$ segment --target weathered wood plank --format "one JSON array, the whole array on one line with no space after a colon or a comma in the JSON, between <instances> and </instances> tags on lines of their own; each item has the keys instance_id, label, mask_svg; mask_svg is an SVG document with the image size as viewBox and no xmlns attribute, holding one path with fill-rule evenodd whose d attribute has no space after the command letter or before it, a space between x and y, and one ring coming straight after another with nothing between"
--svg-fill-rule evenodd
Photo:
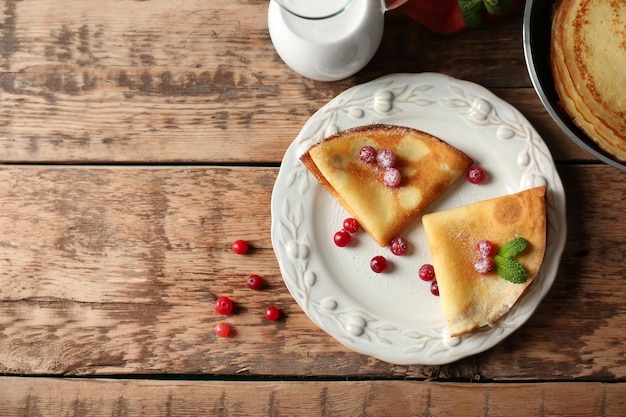
<instances>
[{"instance_id":1,"label":"weathered wood plank","mask_svg":"<svg viewBox=\"0 0 626 417\"><path fill-rule=\"evenodd\" d=\"M0 416L44 417L49 416L178 416L201 415L224 416L305 416L314 415L339 417L344 416L447 416L473 415L502 416L582 416L622 416L626 406L626 385L622 383L611 384L595 383L546 383L524 384L520 383L484 384L422 382L418 381L328 381L324 382L254 381L176 381L20 378L2 377L0 381L1 403Z\"/></svg>"},{"instance_id":2,"label":"weathered wood plank","mask_svg":"<svg viewBox=\"0 0 626 417\"><path fill-rule=\"evenodd\" d=\"M531 87L531 82L525 64L522 39L522 15L510 17L481 28L465 31L452 36L442 36L431 32L421 27L398 12L388 13L383 41L378 53L363 75L367 75L371 72L376 75L380 75L396 72L440 72L459 78L477 82L490 88L514 88Z\"/></svg>"},{"instance_id":3,"label":"weathered wood plank","mask_svg":"<svg viewBox=\"0 0 626 417\"><path fill-rule=\"evenodd\" d=\"M435 71L476 82L500 92L544 129L562 158L590 158L559 132L537 100L525 69L521 44L521 17L492 25L488 29L471 31L445 38L432 33L397 12L389 15L383 47L365 71L347 80L333 83L312 82L295 74L282 63L274 51L266 28L266 1L246 2L221 2L207 6L201 1L119 1L116 6L91 0L67 2L44 0L18 2L3 2L4 18L0 31L4 51L0 59L0 160L11 162L278 162L307 119L321 106L347 88L388 73Z\"/></svg>"},{"instance_id":4,"label":"weathered wood plank","mask_svg":"<svg viewBox=\"0 0 626 417\"><path fill-rule=\"evenodd\" d=\"M622 416L626 408L626 348L622 340L626 329L626 266L625 227L626 173L598 164L577 165L593 159L562 134L539 103L526 72L522 48L521 15L451 37L435 35L397 12L387 13L384 43L370 64L356 76L334 83L313 82L295 74L278 59L268 36L266 18L267 0L212 2L201 0L100 1L0 0L0 162L25 164L0 166L0 373L31 377L0 376L0 415L44 416L229 415L437 415ZM530 120L550 147L564 181L568 200L568 242L556 284L530 320L507 340L490 350L446 366L395 366L352 352L316 327L296 305L283 283L271 245L269 203L278 163L303 124L318 108L349 87L391 72L439 72L482 84L519 109ZM224 318L214 313L213 302L218 295L229 295L235 302L235 313ZM211 330L218 321L230 322L235 332L229 339L216 339ZM233 255L229 245L239 237L248 240L254 249L246 256ZM262 291L249 291L244 281L251 272L262 275L266 284ZM263 309L271 304L278 306L284 316L275 324L264 320ZM71 379L82 375L131 377L144 379ZM225 161L243 167L218 166ZM196 166L164 165L190 162Z\"/></svg>"},{"instance_id":5,"label":"weathered wood plank","mask_svg":"<svg viewBox=\"0 0 626 417\"><path fill-rule=\"evenodd\" d=\"M21 166L0 168L0 198L5 216L0 217L0 373L77 375L92 374L149 374L153 373L336 376L348 375L478 379L550 379L626 377L626 349L621 341L626 330L625 279L624 212L620 205L626 195L625 174L603 165L560 167L568 195L569 239L563 259L563 268L552 291L529 322L505 342L489 351L444 367L394 366L349 351L312 324L291 298L283 284L270 243L269 204L276 168L112 167L79 167ZM227 318L236 331L234 337L222 341L212 336L212 326L223 318L217 316L211 307L216 296L230 294L237 304L237 313ZM230 252L229 246L237 238L249 239L255 250L243 257ZM271 303L283 309L284 319L275 324L264 321L261 311ZM245 287L245 278L253 272L262 275L268 284L264 291L254 292Z\"/></svg>"}]
</instances>

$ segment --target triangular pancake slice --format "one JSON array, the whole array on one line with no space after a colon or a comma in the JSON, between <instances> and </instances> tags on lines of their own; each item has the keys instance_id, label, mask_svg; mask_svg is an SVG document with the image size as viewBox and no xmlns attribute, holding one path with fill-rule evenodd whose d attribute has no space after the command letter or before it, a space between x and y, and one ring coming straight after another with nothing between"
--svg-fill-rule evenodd
<instances>
[{"instance_id":1,"label":"triangular pancake slice","mask_svg":"<svg viewBox=\"0 0 626 417\"><path fill-rule=\"evenodd\" d=\"M425 214L422 221L430 250L444 314L450 335L457 336L471 332L483 326L490 326L509 311L536 277L543 259L546 245L546 226L545 187L541 186L513 194L503 196L444 211ZM475 247L479 240L489 240L498 248L517 237L524 237L529 243L525 250L513 258L526 269L527 277L524 283L517 284L506 280L493 272L481 276L474 269L474 261L481 256Z\"/></svg>"},{"instance_id":2,"label":"triangular pancake slice","mask_svg":"<svg viewBox=\"0 0 626 417\"><path fill-rule=\"evenodd\" d=\"M360 224L381 247L387 246L392 238L397 236L471 166L472 160L462 152L439 139L421 131L405 127L378 124L359 127L342 131L314 145L300 159L317 179ZM373 146L376 150L389 149L395 153L397 160L396 167L403 176L399 187L387 187L382 180L384 170L375 163L366 163L359 160L360 149L366 145Z\"/></svg>"}]
</instances>

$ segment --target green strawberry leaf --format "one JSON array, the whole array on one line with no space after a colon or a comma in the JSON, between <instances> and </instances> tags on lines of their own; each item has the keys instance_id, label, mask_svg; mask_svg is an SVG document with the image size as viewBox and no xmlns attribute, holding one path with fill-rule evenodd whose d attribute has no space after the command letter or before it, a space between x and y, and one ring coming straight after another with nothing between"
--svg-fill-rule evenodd
<instances>
[{"instance_id":1,"label":"green strawberry leaf","mask_svg":"<svg viewBox=\"0 0 626 417\"><path fill-rule=\"evenodd\" d=\"M502 246L499 250L497 254L498 255L505 258L511 258L515 256L525 250L528 245L528 241L522 237L518 237L508 242Z\"/></svg>"},{"instance_id":2,"label":"green strawberry leaf","mask_svg":"<svg viewBox=\"0 0 626 417\"><path fill-rule=\"evenodd\" d=\"M484 18L483 13L484 9L484 5L483 0L458 0L461 12L461 16L464 22L467 26L471 28L475 28L481 26L483 22Z\"/></svg>"},{"instance_id":3,"label":"green strawberry leaf","mask_svg":"<svg viewBox=\"0 0 626 417\"><path fill-rule=\"evenodd\" d=\"M496 273L501 277L513 283L520 284L525 282L527 278L527 273L523 266L518 262L510 258L505 257L498 255L494 256L495 269Z\"/></svg>"},{"instance_id":4,"label":"green strawberry leaf","mask_svg":"<svg viewBox=\"0 0 626 417\"><path fill-rule=\"evenodd\" d=\"M504 13L510 9L514 0L483 0L486 10L491 14L500 14Z\"/></svg>"}]
</instances>

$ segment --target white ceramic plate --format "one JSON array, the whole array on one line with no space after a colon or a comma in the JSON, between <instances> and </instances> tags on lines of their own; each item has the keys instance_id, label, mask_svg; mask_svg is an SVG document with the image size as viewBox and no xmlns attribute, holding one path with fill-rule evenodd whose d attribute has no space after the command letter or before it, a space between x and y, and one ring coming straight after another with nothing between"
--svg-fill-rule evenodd
<instances>
[{"instance_id":1,"label":"white ceramic plate","mask_svg":"<svg viewBox=\"0 0 626 417\"><path fill-rule=\"evenodd\" d=\"M533 127L517 110L481 86L439 74L423 73L419 74L393 74L346 90L316 112L309 120L286 152L273 191L271 207L273 245L285 284L299 305L319 327L353 350L391 363L404 365L417 364L428 365L443 364L484 351L506 338L529 318L550 288L555 278L566 239L566 219L564 190L548 149ZM417 274L419 266L430 261L429 249L420 222L416 221L404 234L412 246L409 256L395 257L388 248L381 248L364 232L358 233L349 247L337 248L333 242L333 234L341 228L347 213L314 178L298 158L315 143L340 130L370 123L382 123L409 126L432 134L465 152L491 175L486 183L474 185L462 178L431 206L428 211L447 209L545 184L548 188L548 239L545 258L538 276L523 297L496 326L457 338L449 338L438 298L430 294L430 284L420 280ZM392 263L388 271L378 275L369 269L369 260L376 255L384 255Z\"/></svg>"}]
</instances>

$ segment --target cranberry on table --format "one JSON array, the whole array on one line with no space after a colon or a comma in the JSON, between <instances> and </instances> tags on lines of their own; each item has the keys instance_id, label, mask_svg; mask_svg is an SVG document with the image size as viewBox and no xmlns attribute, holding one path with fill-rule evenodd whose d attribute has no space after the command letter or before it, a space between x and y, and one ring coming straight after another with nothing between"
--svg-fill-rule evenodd
<instances>
[{"instance_id":1,"label":"cranberry on table","mask_svg":"<svg viewBox=\"0 0 626 417\"><path fill-rule=\"evenodd\" d=\"M384 272L387 268L387 261L385 257L379 255L372 258L370 262L370 266L372 270L376 273L380 273Z\"/></svg>"},{"instance_id":2,"label":"cranberry on table","mask_svg":"<svg viewBox=\"0 0 626 417\"><path fill-rule=\"evenodd\" d=\"M339 247L344 247L350 244L351 240L351 236L347 231L343 230L336 232L334 236L334 243Z\"/></svg>"},{"instance_id":3,"label":"cranberry on table","mask_svg":"<svg viewBox=\"0 0 626 417\"><path fill-rule=\"evenodd\" d=\"M233 309L233 303L231 299L227 297L223 296L218 298L217 297L215 304L215 308L216 312L222 315L227 315L231 313Z\"/></svg>"},{"instance_id":4,"label":"cranberry on table","mask_svg":"<svg viewBox=\"0 0 626 417\"><path fill-rule=\"evenodd\" d=\"M227 337L230 333L230 326L226 323L218 323L214 328L214 333L219 337Z\"/></svg>"},{"instance_id":5,"label":"cranberry on table","mask_svg":"<svg viewBox=\"0 0 626 417\"><path fill-rule=\"evenodd\" d=\"M257 274L253 274L249 276L247 280L247 287L253 290L259 290L261 287L263 282L261 277Z\"/></svg>"},{"instance_id":6,"label":"cranberry on table","mask_svg":"<svg viewBox=\"0 0 626 417\"><path fill-rule=\"evenodd\" d=\"M274 306L269 306L265 311L265 316L267 320L272 321L276 321L280 316L280 312L278 308Z\"/></svg>"},{"instance_id":7,"label":"cranberry on table","mask_svg":"<svg viewBox=\"0 0 626 417\"><path fill-rule=\"evenodd\" d=\"M239 254L246 254L248 251L249 247L246 241L242 240L236 240L232 245L232 249L234 253Z\"/></svg>"}]
</instances>

